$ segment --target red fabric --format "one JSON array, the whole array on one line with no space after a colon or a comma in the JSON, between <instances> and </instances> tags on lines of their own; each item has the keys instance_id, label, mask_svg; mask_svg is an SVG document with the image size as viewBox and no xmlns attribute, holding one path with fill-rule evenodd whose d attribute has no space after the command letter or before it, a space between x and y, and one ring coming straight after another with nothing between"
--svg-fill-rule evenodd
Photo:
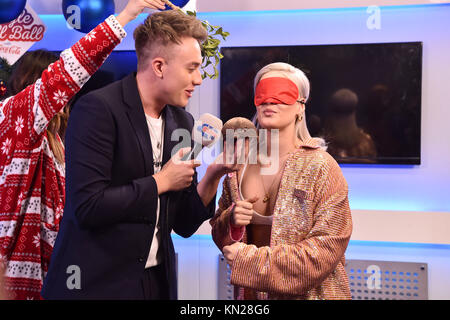
<instances>
[{"instance_id":1,"label":"red fabric","mask_svg":"<svg viewBox=\"0 0 450 320\"><path fill-rule=\"evenodd\" d=\"M260 81L256 87L255 92L255 96L254 100L255 106L259 106L266 103L270 103L291 105L295 103L299 96L299 91L297 86L290 80L286 78L278 77L269 77L271 78L266 78Z\"/></svg>"},{"instance_id":2,"label":"red fabric","mask_svg":"<svg viewBox=\"0 0 450 320\"><path fill-rule=\"evenodd\" d=\"M49 146L46 130L49 122L79 90L81 86L101 65L121 39L115 34L117 21L113 18L111 26L105 21L78 42L69 50L63 52L60 59L48 67L42 74L41 79L14 96L0 102L0 262L4 264L5 275L4 282L6 292L11 299L41 299L40 293L44 277L48 269L51 254L63 212L65 200L65 165L58 164ZM87 73L79 72L86 69Z\"/></svg>"}]
</instances>

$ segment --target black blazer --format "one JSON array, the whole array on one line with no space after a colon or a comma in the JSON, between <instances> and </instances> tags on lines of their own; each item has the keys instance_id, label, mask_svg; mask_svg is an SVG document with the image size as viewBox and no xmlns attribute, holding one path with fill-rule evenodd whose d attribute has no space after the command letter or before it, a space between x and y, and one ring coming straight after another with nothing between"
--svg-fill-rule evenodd
<instances>
[{"instance_id":1,"label":"black blazer","mask_svg":"<svg viewBox=\"0 0 450 320\"><path fill-rule=\"evenodd\" d=\"M153 175L153 161L150 137L134 73L122 80L88 94L77 102L71 114L66 135L66 201L64 213L41 294L46 299L143 299L141 279L150 248L156 220L157 188ZM160 208L160 225L162 237L160 248L167 274L171 299L177 299L177 289L174 248L170 234L172 230L184 237L190 237L204 221L212 217L215 206L215 199L205 208L196 190L197 179L195 174L193 184L186 189L161 195ZM171 141L171 133L178 128L184 128L191 132L194 121L192 116L181 107L165 106L163 113L165 121L163 156L163 164L170 160L172 148L190 146L191 142ZM80 289L76 287L75 270L79 270Z\"/></svg>"}]
</instances>

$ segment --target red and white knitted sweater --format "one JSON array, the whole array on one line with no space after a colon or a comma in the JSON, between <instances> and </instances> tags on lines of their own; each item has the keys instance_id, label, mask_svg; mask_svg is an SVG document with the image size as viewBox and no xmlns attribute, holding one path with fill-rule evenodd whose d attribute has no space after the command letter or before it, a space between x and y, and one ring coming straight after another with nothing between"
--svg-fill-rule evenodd
<instances>
[{"instance_id":1,"label":"red and white knitted sweater","mask_svg":"<svg viewBox=\"0 0 450 320\"><path fill-rule=\"evenodd\" d=\"M59 60L49 66L42 74L41 78L16 95L0 102L0 261L3 261L5 273L4 286L11 299L41 299L40 293L43 281L47 271L53 246L56 238L65 203L65 167L57 162L49 146L46 130L49 122L79 90L90 77L102 64L114 48L127 34L113 15L103 22L69 49L62 52Z\"/></svg>"}]
</instances>

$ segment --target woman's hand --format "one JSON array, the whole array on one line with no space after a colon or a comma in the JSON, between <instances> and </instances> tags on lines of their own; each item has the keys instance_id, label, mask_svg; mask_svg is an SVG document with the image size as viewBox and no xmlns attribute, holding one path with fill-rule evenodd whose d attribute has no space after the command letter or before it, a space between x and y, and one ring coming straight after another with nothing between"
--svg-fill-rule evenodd
<instances>
[{"instance_id":1,"label":"woman's hand","mask_svg":"<svg viewBox=\"0 0 450 320\"><path fill-rule=\"evenodd\" d=\"M164 10L165 6L164 1L160 0L129 0L126 6L123 10L117 17L118 22L124 27L128 23L133 20L137 18L138 15L142 13L145 8Z\"/></svg>"},{"instance_id":2,"label":"woman's hand","mask_svg":"<svg viewBox=\"0 0 450 320\"><path fill-rule=\"evenodd\" d=\"M259 198L256 196L253 197L247 200L239 201L236 202L231 214L231 223L235 226L241 227L242 226L247 226L251 222L253 215L253 203L255 203Z\"/></svg>"},{"instance_id":3,"label":"woman's hand","mask_svg":"<svg viewBox=\"0 0 450 320\"><path fill-rule=\"evenodd\" d=\"M240 242L236 242L230 245L224 246L222 251L225 258L231 267L237 254L242 245L244 245L244 244Z\"/></svg>"}]
</instances>

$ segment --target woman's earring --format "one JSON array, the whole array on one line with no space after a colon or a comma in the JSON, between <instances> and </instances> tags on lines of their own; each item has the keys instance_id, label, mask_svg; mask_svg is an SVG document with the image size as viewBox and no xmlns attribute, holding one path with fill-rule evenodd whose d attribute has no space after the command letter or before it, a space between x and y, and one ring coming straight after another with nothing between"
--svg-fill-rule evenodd
<instances>
[{"instance_id":1,"label":"woman's earring","mask_svg":"<svg viewBox=\"0 0 450 320\"><path fill-rule=\"evenodd\" d=\"M302 121L303 119L303 115L297 114L296 117L296 123L298 121Z\"/></svg>"}]
</instances>

